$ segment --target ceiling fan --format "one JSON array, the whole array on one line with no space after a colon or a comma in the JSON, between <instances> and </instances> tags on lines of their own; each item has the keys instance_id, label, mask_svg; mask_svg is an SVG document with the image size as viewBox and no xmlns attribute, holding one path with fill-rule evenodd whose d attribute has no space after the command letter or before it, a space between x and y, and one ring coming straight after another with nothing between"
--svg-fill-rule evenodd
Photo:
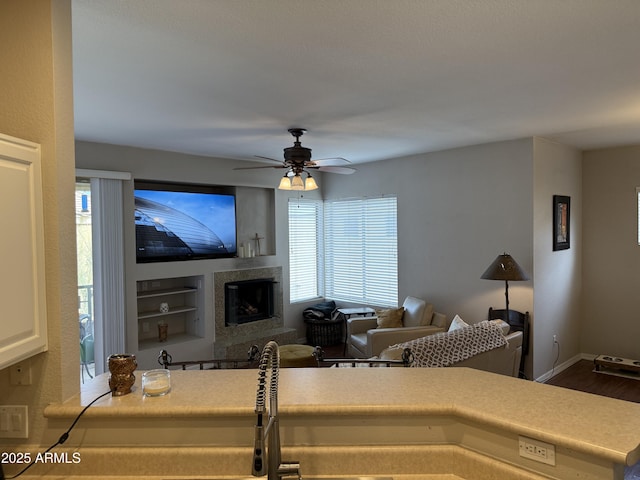
<instances>
[{"instance_id":1,"label":"ceiling fan","mask_svg":"<svg viewBox=\"0 0 640 480\"><path fill-rule=\"evenodd\" d=\"M269 157L257 156L256 157L276 162L280 165L272 165L256 167L242 167L233 169L235 170L266 168L285 168L287 171L281 180L278 188L285 190L311 190L319 188L308 170L316 170L324 172L343 174L351 174L357 171L353 168L338 165L351 162L341 157L311 160L311 149L301 145L300 138L307 130L299 127L287 129L295 139L294 145L291 147L284 148L284 161L277 160ZM307 177L303 183L301 173L306 173Z\"/></svg>"}]
</instances>

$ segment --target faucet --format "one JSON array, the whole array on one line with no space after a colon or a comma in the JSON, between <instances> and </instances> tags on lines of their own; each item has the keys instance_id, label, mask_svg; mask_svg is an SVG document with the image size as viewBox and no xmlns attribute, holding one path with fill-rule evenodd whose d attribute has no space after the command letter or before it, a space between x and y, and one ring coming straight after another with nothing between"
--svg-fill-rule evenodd
<instances>
[{"instance_id":1,"label":"faucet","mask_svg":"<svg viewBox=\"0 0 640 480\"><path fill-rule=\"evenodd\" d=\"M258 382L255 411L257 420L254 430L254 446L252 470L252 475L257 477L267 475L269 480L281 480L285 477L292 477L301 479L299 462L282 463L278 413L279 348L276 342L270 340L263 349L258 366ZM267 370L270 370L269 387L269 402L268 413L266 407L266 394ZM266 412L268 424L264 425L264 418ZM268 454L265 458L265 449Z\"/></svg>"}]
</instances>

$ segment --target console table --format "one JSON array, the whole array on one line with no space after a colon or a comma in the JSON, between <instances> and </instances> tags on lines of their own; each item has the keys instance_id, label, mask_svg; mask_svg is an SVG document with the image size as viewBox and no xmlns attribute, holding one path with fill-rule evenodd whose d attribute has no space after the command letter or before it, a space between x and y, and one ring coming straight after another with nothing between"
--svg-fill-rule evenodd
<instances>
[{"instance_id":1,"label":"console table","mask_svg":"<svg viewBox=\"0 0 640 480\"><path fill-rule=\"evenodd\" d=\"M350 308L337 308L338 312L346 319L350 318L352 316L369 316L369 315L373 316L375 313L375 309L368 307L354 307Z\"/></svg>"}]
</instances>

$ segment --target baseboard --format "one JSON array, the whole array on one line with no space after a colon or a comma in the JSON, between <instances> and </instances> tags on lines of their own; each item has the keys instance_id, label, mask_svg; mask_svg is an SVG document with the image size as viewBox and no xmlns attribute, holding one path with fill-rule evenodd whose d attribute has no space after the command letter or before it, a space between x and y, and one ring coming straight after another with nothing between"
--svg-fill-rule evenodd
<instances>
[{"instance_id":1,"label":"baseboard","mask_svg":"<svg viewBox=\"0 0 640 480\"><path fill-rule=\"evenodd\" d=\"M551 378L556 375L570 367L576 363L582 360L592 360L597 356L595 355L581 353L574 356L560 364L555 366L553 369L548 371L542 375L536 378L535 381L540 383L544 383Z\"/></svg>"}]
</instances>

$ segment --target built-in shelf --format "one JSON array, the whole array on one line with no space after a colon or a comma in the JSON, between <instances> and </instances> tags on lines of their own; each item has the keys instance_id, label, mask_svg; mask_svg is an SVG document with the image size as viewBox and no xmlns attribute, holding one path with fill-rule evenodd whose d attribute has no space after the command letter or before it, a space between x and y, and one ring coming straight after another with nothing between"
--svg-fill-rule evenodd
<instances>
[{"instance_id":1,"label":"built-in shelf","mask_svg":"<svg viewBox=\"0 0 640 480\"><path fill-rule=\"evenodd\" d=\"M166 345L173 345L205 337L201 289L203 280L202 275L176 278L164 278L137 282L137 299L138 343L139 349L161 348ZM166 341L159 341L159 324L165 325L168 330Z\"/></svg>"},{"instance_id":2,"label":"built-in shelf","mask_svg":"<svg viewBox=\"0 0 640 480\"><path fill-rule=\"evenodd\" d=\"M168 312L151 311L147 312L139 312L138 316L138 320L148 319L151 318L164 317L187 312L193 311L197 311L197 307L188 307L181 307L169 308Z\"/></svg>"},{"instance_id":3,"label":"built-in shelf","mask_svg":"<svg viewBox=\"0 0 640 480\"><path fill-rule=\"evenodd\" d=\"M139 292L137 296L138 299L147 298L151 298L155 297L164 296L177 295L187 293L197 293L198 289L191 287L184 287L186 288L167 289L155 290L147 292Z\"/></svg>"}]
</instances>

